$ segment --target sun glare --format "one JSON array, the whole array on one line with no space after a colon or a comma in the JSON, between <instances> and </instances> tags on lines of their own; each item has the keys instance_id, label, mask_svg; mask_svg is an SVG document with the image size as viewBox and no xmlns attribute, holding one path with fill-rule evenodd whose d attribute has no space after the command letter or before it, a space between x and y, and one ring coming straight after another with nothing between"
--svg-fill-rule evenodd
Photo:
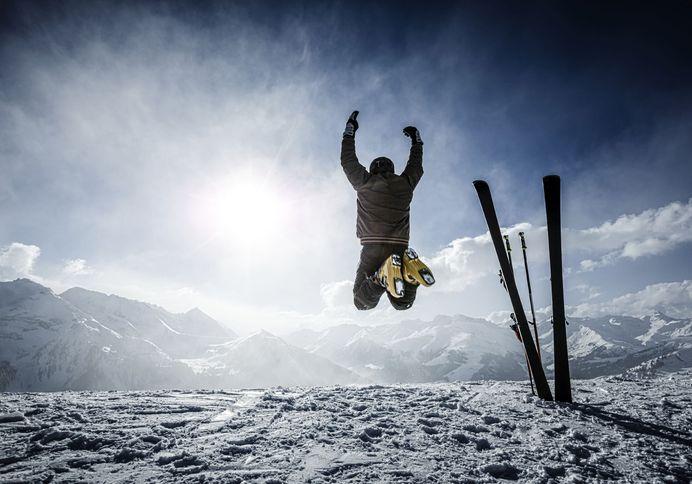
<instances>
[{"instance_id":1,"label":"sun glare","mask_svg":"<svg viewBox=\"0 0 692 484\"><path fill-rule=\"evenodd\" d=\"M214 184L201 196L202 203L196 210L196 217L215 238L220 238L235 245L251 245L262 244L280 236L286 221L287 205L276 185L266 179L250 176L245 176Z\"/></svg>"}]
</instances>

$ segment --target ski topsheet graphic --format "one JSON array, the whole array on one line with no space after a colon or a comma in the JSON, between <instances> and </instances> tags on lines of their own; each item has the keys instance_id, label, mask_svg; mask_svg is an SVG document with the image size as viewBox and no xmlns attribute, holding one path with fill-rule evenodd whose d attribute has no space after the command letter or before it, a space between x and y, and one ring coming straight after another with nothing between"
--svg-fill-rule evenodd
<instances>
[{"instance_id":1,"label":"ski topsheet graphic","mask_svg":"<svg viewBox=\"0 0 692 484\"><path fill-rule=\"evenodd\" d=\"M560 198L560 178L556 175L551 175L543 178L546 209L551 280L553 325L555 373L555 396L557 401L568 402L572 401L567 345L563 286L562 265L561 233Z\"/></svg>"},{"instance_id":2,"label":"ski topsheet graphic","mask_svg":"<svg viewBox=\"0 0 692 484\"><path fill-rule=\"evenodd\" d=\"M552 394L539 358L521 301L512 269L506 251L496 214L489 186L484 180L477 180L473 182L479 198L498 259L505 283L511 302L534 382L538 396L546 400L552 400Z\"/></svg>"}]
</instances>

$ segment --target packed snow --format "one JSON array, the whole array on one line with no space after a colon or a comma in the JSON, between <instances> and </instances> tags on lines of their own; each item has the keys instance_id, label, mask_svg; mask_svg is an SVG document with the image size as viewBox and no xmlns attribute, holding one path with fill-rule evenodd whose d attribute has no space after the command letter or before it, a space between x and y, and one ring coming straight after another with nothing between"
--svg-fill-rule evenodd
<instances>
[{"instance_id":1,"label":"packed snow","mask_svg":"<svg viewBox=\"0 0 692 484\"><path fill-rule=\"evenodd\" d=\"M692 476L692 372L685 370L662 377L638 380L619 377L574 381L575 404L561 404L539 400L530 394L527 382L474 382L381 386L377 385L274 388L264 390L17 393L0 393L0 481L5 482L134 482L247 482L270 483L293 482L435 482L456 483L518 480L538 483L561 482L689 482Z\"/></svg>"}]
</instances>

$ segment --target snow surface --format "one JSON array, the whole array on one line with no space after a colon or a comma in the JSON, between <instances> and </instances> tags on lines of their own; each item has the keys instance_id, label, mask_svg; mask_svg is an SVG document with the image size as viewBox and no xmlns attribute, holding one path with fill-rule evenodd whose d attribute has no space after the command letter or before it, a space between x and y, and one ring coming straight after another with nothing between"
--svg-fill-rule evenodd
<instances>
[{"instance_id":1,"label":"snow surface","mask_svg":"<svg viewBox=\"0 0 692 484\"><path fill-rule=\"evenodd\" d=\"M189 391L0 393L0 482L54 481L125 482L323 482L500 482L508 479L539 483L560 482L689 482L692 477L692 372L688 369L664 377L641 379L606 377L574 383L575 404L544 402L527 393L527 382L478 382L375 386L339 386L231 391Z\"/></svg>"}]
</instances>

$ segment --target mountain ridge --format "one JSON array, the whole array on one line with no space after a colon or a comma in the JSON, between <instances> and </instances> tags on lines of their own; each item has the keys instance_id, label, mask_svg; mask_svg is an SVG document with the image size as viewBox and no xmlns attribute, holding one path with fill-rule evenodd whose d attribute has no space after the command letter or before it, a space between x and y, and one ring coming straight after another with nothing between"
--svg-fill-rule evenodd
<instances>
[{"instance_id":1,"label":"mountain ridge","mask_svg":"<svg viewBox=\"0 0 692 484\"><path fill-rule=\"evenodd\" d=\"M123 389L178 387L232 388L283 385L323 385L333 383L412 383L484 379L505 380L527 379L523 348L507 325L462 315L439 315L429 320L413 319L373 326L346 323L319 330L300 330L281 337L262 330L240 338L198 308L173 314L158 305L74 287L58 295L47 287L26 278L0 283L0 390ZM638 317L613 315L590 318L569 317L568 334L571 373L575 379L630 372L651 373L692 366L692 319L671 318L660 311L651 315ZM548 320L538 321L544 367L549 375L552 370L552 329Z\"/></svg>"},{"instance_id":2,"label":"mountain ridge","mask_svg":"<svg viewBox=\"0 0 692 484\"><path fill-rule=\"evenodd\" d=\"M242 358L236 347L248 340L228 331L198 308L179 314L171 313L156 305L79 288L73 288L58 295L48 288L28 279L0 282L0 391L115 390L163 388L231 388L250 385L262 375L266 376L264 383L274 385L283 383L281 378L270 378L271 371L261 359ZM303 375L295 384L308 385L327 382L332 376L339 382L359 381L358 377L339 366L310 354L299 348L290 347L282 355L287 361L274 360L276 368L290 362L294 373ZM277 347L276 341L289 345L275 335L264 332L252 348L242 347L246 353L269 354ZM227 343L236 343L223 355L249 376L240 381L238 368L225 367L218 351ZM198 376L199 360L196 367L189 362L195 359L205 361L206 365L222 371L210 372L203 379ZM331 369L332 373L311 371L310 365Z\"/></svg>"}]
</instances>

